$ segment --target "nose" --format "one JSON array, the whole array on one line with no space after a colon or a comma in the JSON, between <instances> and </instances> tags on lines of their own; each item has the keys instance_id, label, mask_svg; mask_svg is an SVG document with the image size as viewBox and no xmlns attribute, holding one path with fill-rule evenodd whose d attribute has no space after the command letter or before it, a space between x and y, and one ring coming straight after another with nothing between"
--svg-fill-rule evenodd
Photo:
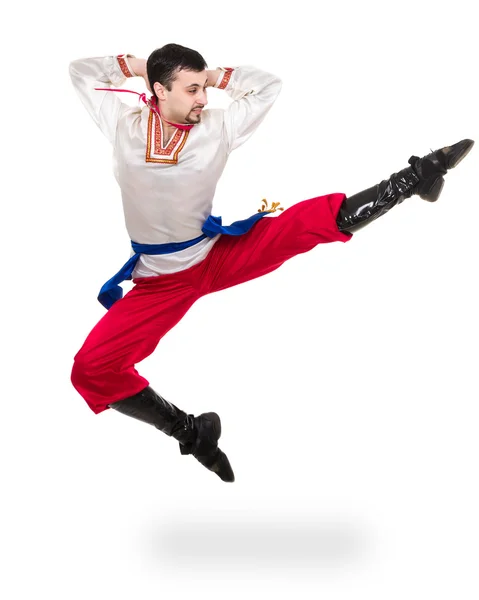
<instances>
[{"instance_id":1,"label":"nose","mask_svg":"<svg viewBox=\"0 0 479 600\"><path fill-rule=\"evenodd\" d=\"M198 97L198 103L204 106L206 106L208 103L207 94L206 90L202 90Z\"/></svg>"}]
</instances>

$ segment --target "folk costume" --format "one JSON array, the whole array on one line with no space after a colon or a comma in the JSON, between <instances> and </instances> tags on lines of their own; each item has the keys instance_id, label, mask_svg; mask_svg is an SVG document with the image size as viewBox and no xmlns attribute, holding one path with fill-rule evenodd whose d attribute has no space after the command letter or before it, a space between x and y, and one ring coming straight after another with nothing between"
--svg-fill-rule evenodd
<instances>
[{"instance_id":1,"label":"folk costume","mask_svg":"<svg viewBox=\"0 0 479 600\"><path fill-rule=\"evenodd\" d=\"M260 277L278 268L287 260L320 244L351 239L353 233L415 193L428 201L436 201L441 192L446 172L457 165L473 146L472 140L465 140L422 157L411 156L409 166L369 189L348 198L342 193L333 193L302 201L284 210L275 203L270 207L266 202L256 214L226 226L212 212L215 189L231 152L243 144L262 122L280 92L281 80L274 75L250 66L223 69L215 87L223 90L233 99L228 109L204 109L201 123L187 126L179 124L170 140L166 142L162 119L157 102L140 94L143 105L132 107L122 102L114 91L135 75L126 55L77 60L70 64L70 73L73 84L87 110L113 147L114 176L120 186L126 226L132 245L129 260L101 288L98 299L108 310L88 336L75 358L71 376L73 385L96 415L109 407L153 425L179 441L181 454L193 454L198 461L225 481L235 481L227 456L217 447L222 428L219 416L212 412L193 417L160 396L136 370L135 365L151 354L165 334L174 327L199 297ZM124 296L120 283L131 278L135 286Z\"/></svg>"}]
</instances>

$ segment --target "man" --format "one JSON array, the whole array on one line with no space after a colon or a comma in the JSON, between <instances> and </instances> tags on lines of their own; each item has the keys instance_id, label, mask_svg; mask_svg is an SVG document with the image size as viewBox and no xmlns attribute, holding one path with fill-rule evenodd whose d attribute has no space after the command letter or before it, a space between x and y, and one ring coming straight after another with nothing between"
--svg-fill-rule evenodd
<instances>
[{"instance_id":1,"label":"man","mask_svg":"<svg viewBox=\"0 0 479 600\"><path fill-rule=\"evenodd\" d=\"M108 310L75 356L71 382L96 414L110 408L153 425L179 442L181 454L190 454L224 481L235 481L227 456L217 447L222 425L216 412L190 416L157 394L134 366L153 352L158 343L200 297L272 272L292 256L308 251L320 243L350 240L352 234L413 194L432 202L439 198L447 171L457 165L473 147L473 140L465 140L422 157L410 157L409 166L376 185L349 198L339 192L299 202L275 218L268 215L279 207L265 205L256 215L225 228L211 213L215 188L231 152L246 141L262 121L279 94L281 83L276 76L249 66L210 70L200 53L172 43L154 51L147 61L128 55L73 61L70 66L71 80L90 114L114 147L114 172L121 189L127 231L132 241L132 255L123 268L100 289L99 300ZM124 104L112 91L132 76L143 77L153 98L140 95L146 106L134 107ZM233 100L226 110L207 110L207 86L225 90ZM119 283L133 278L134 287L123 297Z\"/></svg>"}]
</instances>

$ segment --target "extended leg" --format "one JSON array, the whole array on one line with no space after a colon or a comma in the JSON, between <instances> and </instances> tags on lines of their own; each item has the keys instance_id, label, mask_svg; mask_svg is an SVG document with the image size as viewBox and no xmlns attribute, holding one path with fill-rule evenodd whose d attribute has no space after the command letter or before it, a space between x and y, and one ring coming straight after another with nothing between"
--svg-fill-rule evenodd
<instances>
[{"instance_id":1,"label":"extended leg","mask_svg":"<svg viewBox=\"0 0 479 600\"><path fill-rule=\"evenodd\" d=\"M340 231L354 233L363 227L387 212L393 207L413 195L417 194L423 199L432 202L438 200L444 184L444 176L448 170L454 168L468 153L474 144L472 140L466 139L452 146L440 149L422 158L413 156L408 160L411 166L393 174L390 178L366 190L345 199L337 216L337 223Z\"/></svg>"},{"instance_id":2,"label":"extended leg","mask_svg":"<svg viewBox=\"0 0 479 600\"><path fill-rule=\"evenodd\" d=\"M471 140L464 140L454 145L443 148L422 158L412 156L409 161L410 166L377 185L348 198L340 192L313 198L296 203L277 216L271 217L267 216L259 221L250 232L241 236L222 236L204 261L200 263L199 288L201 294L216 292L262 276L280 267L284 262L321 244L339 241L348 242L354 232L386 212L394 205L415 194L428 201L436 201L440 195L447 171L455 167L467 154L475 143Z\"/></svg>"}]
</instances>

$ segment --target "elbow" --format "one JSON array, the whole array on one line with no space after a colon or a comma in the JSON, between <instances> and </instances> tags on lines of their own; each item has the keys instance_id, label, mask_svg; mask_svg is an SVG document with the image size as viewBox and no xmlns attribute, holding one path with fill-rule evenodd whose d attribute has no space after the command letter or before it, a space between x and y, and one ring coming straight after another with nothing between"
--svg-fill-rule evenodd
<instances>
[{"instance_id":1,"label":"elbow","mask_svg":"<svg viewBox=\"0 0 479 600\"><path fill-rule=\"evenodd\" d=\"M282 89L283 82L282 81L279 77L277 77L271 86L271 91L275 101L277 97L278 97Z\"/></svg>"},{"instance_id":2,"label":"elbow","mask_svg":"<svg viewBox=\"0 0 479 600\"><path fill-rule=\"evenodd\" d=\"M272 75L272 79L270 81L268 86L275 97L277 97L281 91L283 83L282 79L276 75Z\"/></svg>"},{"instance_id":3,"label":"elbow","mask_svg":"<svg viewBox=\"0 0 479 600\"><path fill-rule=\"evenodd\" d=\"M69 74L71 78L71 79L75 79L78 75L77 61L71 61L69 65Z\"/></svg>"}]
</instances>

